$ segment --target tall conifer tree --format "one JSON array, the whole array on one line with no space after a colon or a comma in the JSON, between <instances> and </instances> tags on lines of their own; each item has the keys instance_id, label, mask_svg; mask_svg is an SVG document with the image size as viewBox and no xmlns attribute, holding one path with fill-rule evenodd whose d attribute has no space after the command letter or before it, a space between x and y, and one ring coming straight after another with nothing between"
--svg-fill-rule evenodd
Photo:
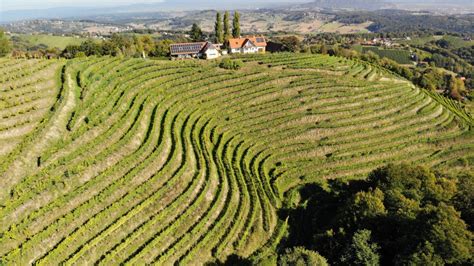
<instances>
[{"instance_id":1,"label":"tall conifer tree","mask_svg":"<svg viewBox=\"0 0 474 266\"><path fill-rule=\"evenodd\" d=\"M235 10L233 21L233 29L232 33L234 38L239 38L241 34L240 25L240 14L236 11Z\"/></svg>"},{"instance_id":2,"label":"tall conifer tree","mask_svg":"<svg viewBox=\"0 0 474 266\"><path fill-rule=\"evenodd\" d=\"M228 11L226 11L224 15L224 40L227 41L232 37L231 33L230 22L229 24L230 15Z\"/></svg>"},{"instance_id":3,"label":"tall conifer tree","mask_svg":"<svg viewBox=\"0 0 474 266\"><path fill-rule=\"evenodd\" d=\"M216 43L220 43L220 44L224 42L224 37L222 21L221 14L218 12L217 11L215 26Z\"/></svg>"}]
</instances>

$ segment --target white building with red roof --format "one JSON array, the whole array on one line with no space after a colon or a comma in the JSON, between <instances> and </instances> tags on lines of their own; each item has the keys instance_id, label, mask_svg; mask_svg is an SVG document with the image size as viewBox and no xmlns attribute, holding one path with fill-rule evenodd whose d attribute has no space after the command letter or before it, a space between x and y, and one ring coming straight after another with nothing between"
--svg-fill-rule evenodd
<instances>
[{"instance_id":1,"label":"white building with red roof","mask_svg":"<svg viewBox=\"0 0 474 266\"><path fill-rule=\"evenodd\" d=\"M233 38L229 39L227 47L228 47L230 53L236 54L237 53L245 54L260 53L265 53L266 49L267 43L264 37L262 36L251 36L253 37Z\"/></svg>"}]
</instances>

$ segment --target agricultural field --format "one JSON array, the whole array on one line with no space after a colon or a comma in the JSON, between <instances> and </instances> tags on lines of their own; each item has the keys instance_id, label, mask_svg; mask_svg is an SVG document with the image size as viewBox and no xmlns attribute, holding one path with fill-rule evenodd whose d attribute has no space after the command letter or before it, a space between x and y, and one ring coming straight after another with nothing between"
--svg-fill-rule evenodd
<instances>
[{"instance_id":1,"label":"agricultural field","mask_svg":"<svg viewBox=\"0 0 474 266\"><path fill-rule=\"evenodd\" d=\"M245 66L237 71L220 69L216 61L160 61L103 57L80 58L72 60L24 60L0 59L0 140L2 144L0 154L0 264L13 265L33 264L98 265L167 265L177 262L184 264L223 260L234 254L260 262L272 251L286 232L287 220L277 211L285 205L286 192L303 183L323 183L329 179L361 179L376 167L394 162L415 162L441 171L471 169L474 162L474 123L471 114L451 100L429 93L378 67L357 61L321 55L282 54L241 57Z\"/></svg>"},{"instance_id":2,"label":"agricultural field","mask_svg":"<svg viewBox=\"0 0 474 266\"><path fill-rule=\"evenodd\" d=\"M400 64L412 64L413 62L410 57L410 51L406 50L398 49L387 49L378 47L368 46L358 46L353 48L360 52L366 53L366 52L370 51L378 55L379 57L384 58L384 57L392 60Z\"/></svg>"},{"instance_id":3,"label":"agricultural field","mask_svg":"<svg viewBox=\"0 0 474 266\"><path fill-rule=\"evenodd\" d=\"M83 38L63 36L57 36L42 34L33 35L29 34L19 34L13 36L17 37L21 42L25 42L32 46L44 45L50 48L57 48L63 50L66 46L71 45L79 45L83 42L87 40L87 38Z\"/></svg>"},{"instance_id":4,"label":"agricultural field","mask_svg":"<svg viewBox=\"0 0 474 266\"><path fill-rule=\"evenodd\" d=\"M465 40L461 37L454 36L448 35L442 36L444 35L432 35L434 36L420 37L415 37L409 40L400 40L400 43L405 44L412 45L416 45L420 46L425 45L430 42L441 40L446 40L449 44L451 49L457 49L457 48L473 46L474 44L474 40Z\"/></svg>"}]
</instances>

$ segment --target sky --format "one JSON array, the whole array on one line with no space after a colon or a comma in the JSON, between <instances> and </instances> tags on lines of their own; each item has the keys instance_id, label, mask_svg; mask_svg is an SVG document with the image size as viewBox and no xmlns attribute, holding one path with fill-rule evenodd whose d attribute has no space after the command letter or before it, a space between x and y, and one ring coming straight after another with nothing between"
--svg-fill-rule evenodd
<instances>
[{"instance_id":1,"label":"sky","mask_svg":"<svg viewBox=\"0 0 474 266\"><path fill-rule=\"evenodd\" d=\"M78 6L82 7L86 7L93 6L91 7L108 6L114 6L134 3L135 1L127 0L0 0L0 9L3 11L11 10L28 9L44 8L63 7L74 7ZM141 0L136 3L153 3L160 2L160 0Z\"/></svg>"},{"instance_id":2,"label":"sky","mask_svg":"<svg viewBox=\"0 0 474 266\"><path fill-rule=\"evenodd\" d=\"M35 9L42 8L40 9L59 7L102 7L123 5L132 4L141 4L146 3L146 4L162 2L164 1L171 2L181 2L184 0L140 0L136 1L130 0L0 0L0 11L16 10L31 9ZM257 2L265 3L292 2L292 0L258 0ZM237 1L251 3L257 1L251 0L239 0ZM237 0L215 0L221 2L231 2ZM193 0L192 4L203 0Z\"/></svg>"},{"instance_id":3,"label":"sky","mask_svg":"<svg viewBox=\"0 0 474 266\"><path fill-rule=\"evenodd\" d=\"M194 4L201 2L210 2L215 1L222 4L235 2L237 1L244 4L250 4L258 2L259 4L264 3L280 3L284 2L288 3L297 2L309 2L312 0L211 0L137 0L64 0L0 0L0 11L35 9L42 9L58 7L105 7L135 4L147 4L163 2L164 1L172 3L177 2L186 2ZM432 3L461 3L465 4L474 2L474 0L416 0L418 1L410 0L384 0L388 2L412 2L421 3L425 2Z\"/></svg>"}]
</instances>

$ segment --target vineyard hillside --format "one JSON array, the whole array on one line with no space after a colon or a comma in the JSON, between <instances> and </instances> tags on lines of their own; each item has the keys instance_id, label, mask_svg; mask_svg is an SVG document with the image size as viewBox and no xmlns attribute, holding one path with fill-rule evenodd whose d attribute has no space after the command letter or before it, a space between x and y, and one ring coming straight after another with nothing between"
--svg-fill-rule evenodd
<instances>
[{"instance_id":1,"label":"vineyard hillside","mask_svg":"<svg viewBox=\"0 0 474 266\"><path fill-rule=\"evenodd\" d=\"M243 66L240 70L222 70L216 61L161 61L104 57L93 57L70 60L24 60L0 59L0 174L2 181L0 192L0 264L11 265L39 264L96 265L192 264L224 260L232 254L258 261L272 251L286 232L287 221L278 210L286 205L286 192L299 185L333 179L362 179L373 169L388 163L415 162L441 171L468 168L474 163L473 118L459 104L442 96L427 92L377 66L342 58L320 55L284 54L242 56Z\"/></svg>"}]
</instances>

